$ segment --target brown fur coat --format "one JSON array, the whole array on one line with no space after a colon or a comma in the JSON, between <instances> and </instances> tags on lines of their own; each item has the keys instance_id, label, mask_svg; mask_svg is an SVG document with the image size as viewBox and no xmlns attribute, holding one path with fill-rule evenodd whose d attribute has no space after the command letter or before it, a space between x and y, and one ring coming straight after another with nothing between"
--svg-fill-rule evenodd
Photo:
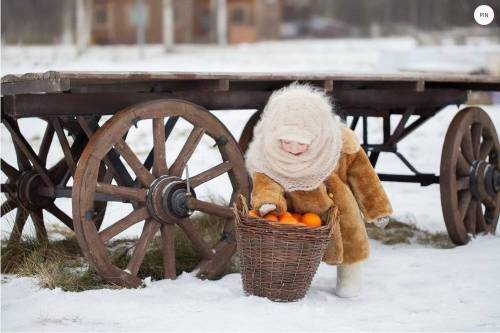
<instances>
[{"instance_id":1,"label":"brown fur coat","mask_svg":"<svg viewBox=\"0 0 500 333\"><path fill-rule=\"evenodd\" d=\"M344 127L342 131L343 141L342 152L338 163L334 171L317 189L310 191L299 191L285 192L283 188L269 177L262 173L257 172L252 175L253 185L251 204L253 208L257 209L263 204L269 203L276 205L278 212L289 211L300 213L312 212L322 215L334 204L339 210L340 222L333 234L333 238L328 247L323 260L329 264L350 264L366 259L369 254L369 243L363 219L367 222L372 222L379 218L391 215L392 209L388 198L376 173L370 163L366 154L360 145L354 132Z\"/></svg>"}]
</instances>

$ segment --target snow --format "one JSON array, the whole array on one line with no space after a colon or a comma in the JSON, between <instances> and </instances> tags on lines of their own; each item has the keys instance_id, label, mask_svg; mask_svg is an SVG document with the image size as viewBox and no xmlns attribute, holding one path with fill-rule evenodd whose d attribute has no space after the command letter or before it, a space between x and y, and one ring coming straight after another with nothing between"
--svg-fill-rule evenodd
<instances>
[{"instance_id":1,"label":"snow","mask_svg":"<svg viewBox=\"0 0 500 333\"><path fill-rule=\"evenodd\" d=\"M500 295L500 285L494 280L500 275L500 266L494 255L500 250L499 236L479 237L466 246L447 250L430 248L419 245L386 246L372 241L373 254L364 267L365 288L362 297L349 300L334 297L335 268L322 264L305 299L294 304L277 304L260 298L243 296L239 274L228 275L219 281L200 281L190 274L184 274L175 281L156 281L139 290L97 290L78 293L39 289L34 279L5 276L2 285L2 330L33 330L56 331L79 330L168 330L243 331L356 330L500 330L500 310L497 299ZM402 71L419 71L468 72L491 67L491 60L500 55L500 44L484 43L470 45L420 46L411 38L366 39L269 42L225 47L182 45L172 54L164 54L160 46L145 47L145 58L139 58L136 49L124 46L92 48L79 57L72 47L3 47L1 73L5 74L52 70L225 71L303 72L336 71L351 73L388 73ZM385 182L384 186L394 206L394 217L432 232L446 232L442 216L438 184L422 188L416 184L392 183ZM406 138L398 147L419 171L438 174L442 143L449 124L457 111L456 106L449 106ZM191 176L216 163L220 158L210 147L211 141L202 142L189 164ZM234 110L214 113L237 139L253 110ZM151 146L150 127L140 124L138 129L132 129L128 140L141 158L145 158ZM230 195L228 177L219 177L198 192L199 196L227 200ZM41 121L24 119L20 121L22 131L37 151L44 128ZM379 172L409 172L394 155L386 153L380 156L377 168ZM179 124L167 145L170 159L180 149L189 131L188 124ZM10 137L2 126L1 135L2 158L15 165L15 157ZM128 213L121 204L109 204L104 227ZM483 106L496 126L500 129L500 105ZM382 138L381 120L370 120L370 137ZM62 151L58 148L50 151L48 165L63 157ZM2 237L7 236L9 222L14 218L11 214L2 218ZM71 199L59 199L55 202L70 215ZM143 226L139 224L118 237L136 236ZM58 224L53 216L45 215L50 224Z\"/></svg>"},{"instance_id":2,"label":"snow","mask_svg":"<svg viewBox=\"0 0 500 333\"><path fill-rule=\"evenodd\" d=\"M500 294L500 284L496 283L499 271L498 258L493 254L498 252L499 236L490 236L475 240L469 246L446 250L414 246L385 246L371 241L373 254L364 267L364 292L360 297L342 300L334 295L336 269L322 263L305 298L293 303L274 303L264 298L243 295L240 274L231 274L218 281L201 281L192 274L183 274L175 281L166 280L151 282L145 288L130 290L94 290L77 293L55 290L39 289L35 279L6 277L2 289L2 331L111 331L353 331L366 330L424 331L500 331L500 311L497 298Z\"/></svg>"}]
</instances>

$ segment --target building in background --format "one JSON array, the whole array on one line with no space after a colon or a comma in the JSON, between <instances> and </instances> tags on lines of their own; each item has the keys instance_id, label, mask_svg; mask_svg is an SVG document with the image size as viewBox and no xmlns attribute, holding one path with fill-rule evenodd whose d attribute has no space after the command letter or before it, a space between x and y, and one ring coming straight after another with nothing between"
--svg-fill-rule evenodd
<instances>
[{"instance_id":1,"label":"building in background","mask_svg":"<svg viewBox=\"0 0 500 333\"><path fill-rule=\"evenodd\" d=\"M271 0L2 0L1 5L1 30L2 42L8 44L45 44L56 43L84 45L99 44L135 44L142 35L141 43L158 44L171 40L175 43L237 43L289 38L379 37L387 36L410 36L418 38L422 32L437 35L440 31L455 30L456 40L473 35L499 36L500 21L496 20L487 27L478 26L473 19L473 13L476 6L483 4L481 0ZM500 0L490 0L489 4L496 13L500 13ZM142 4L143 11L138 15L138 3ZM167 3L170 7L168 11L164 10ZM167 30L170 38L165 38Z\"/></svg>"}]
</instances>

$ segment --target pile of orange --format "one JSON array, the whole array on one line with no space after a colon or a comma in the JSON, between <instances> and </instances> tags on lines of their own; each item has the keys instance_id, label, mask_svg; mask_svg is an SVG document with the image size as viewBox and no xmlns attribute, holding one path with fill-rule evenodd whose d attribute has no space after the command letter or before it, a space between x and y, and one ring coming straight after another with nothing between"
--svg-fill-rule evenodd
<instances>
[{"instance_id":1,"label":"pile of orange","mask_svg":"<svg viewBox=\"0 0 500 333\"><path fill-rule=\"evenodd\" d=\"M321 226L321 220L320 216L314 213L310 212L301 215L296 213L285 212L282 214L278 214L271 212L262 217L263 218L270 221L277 222L281 224L285 224L301 226L317 227ZM260 218L259 212L255 210L251 210L248 212L248 216Z\"/></svg>"}]
</instances>

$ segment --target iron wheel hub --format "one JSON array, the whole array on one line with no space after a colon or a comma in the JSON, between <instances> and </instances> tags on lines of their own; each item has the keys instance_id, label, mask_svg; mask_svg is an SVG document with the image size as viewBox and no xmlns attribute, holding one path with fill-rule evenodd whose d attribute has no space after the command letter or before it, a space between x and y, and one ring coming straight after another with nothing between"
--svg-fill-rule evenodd
<instances>
[{"instance_id":1,"label":"iron wheel hub","mask_svg":"<svg viewBox=\"0 0 500 333\"><path fill-rule=\"evenodd\" d=\"M487 193L491 195L492 196L494 196L500 192L500 169L491 165L488 165L485 172L485 186Z\"/></svg>"},{"instance_id":2,"label":"iron wheel hub","mask_svg":"<svg viewBox=\"0 0 500 333\"><path fill-rule=\"evenodd\" d=\"M46 207L55 200L49 197L40 195L39 192L40 188L47 186L43 181L40 175L34 170L27 170L21 174L17 183L17 200L23 204L27 208L32 209L40 209Z\"/></svg>"},{"instance_id":3,"label":"iron wheel hub","mask_svg":"<svg viewBox=\"0 0 500 333\"><path fill-rule=\"evenodd\" d=\"M146 203L149 211L154 218L163 223L175 223L176 220L185 218L191 215L191 211L187 206L187 199L190 197L197 197L193 189L191 189L189 195L188 193L185 181L178 177L165 175L154 180L148 191Z\"/></svg>"},{"instance_id":4,"label":"iron wheel hub","mask_svg":"<svg viewBox=\"0 0 500 333\"><path fill-rule=\"evenodd\" d=\"M481 199L482 196L487 195L493 197L500 192L500 169L494 165L482 160L473 161L470 173L470 188L472 195L475 199Z\"/></svg>"}]
</instances>

